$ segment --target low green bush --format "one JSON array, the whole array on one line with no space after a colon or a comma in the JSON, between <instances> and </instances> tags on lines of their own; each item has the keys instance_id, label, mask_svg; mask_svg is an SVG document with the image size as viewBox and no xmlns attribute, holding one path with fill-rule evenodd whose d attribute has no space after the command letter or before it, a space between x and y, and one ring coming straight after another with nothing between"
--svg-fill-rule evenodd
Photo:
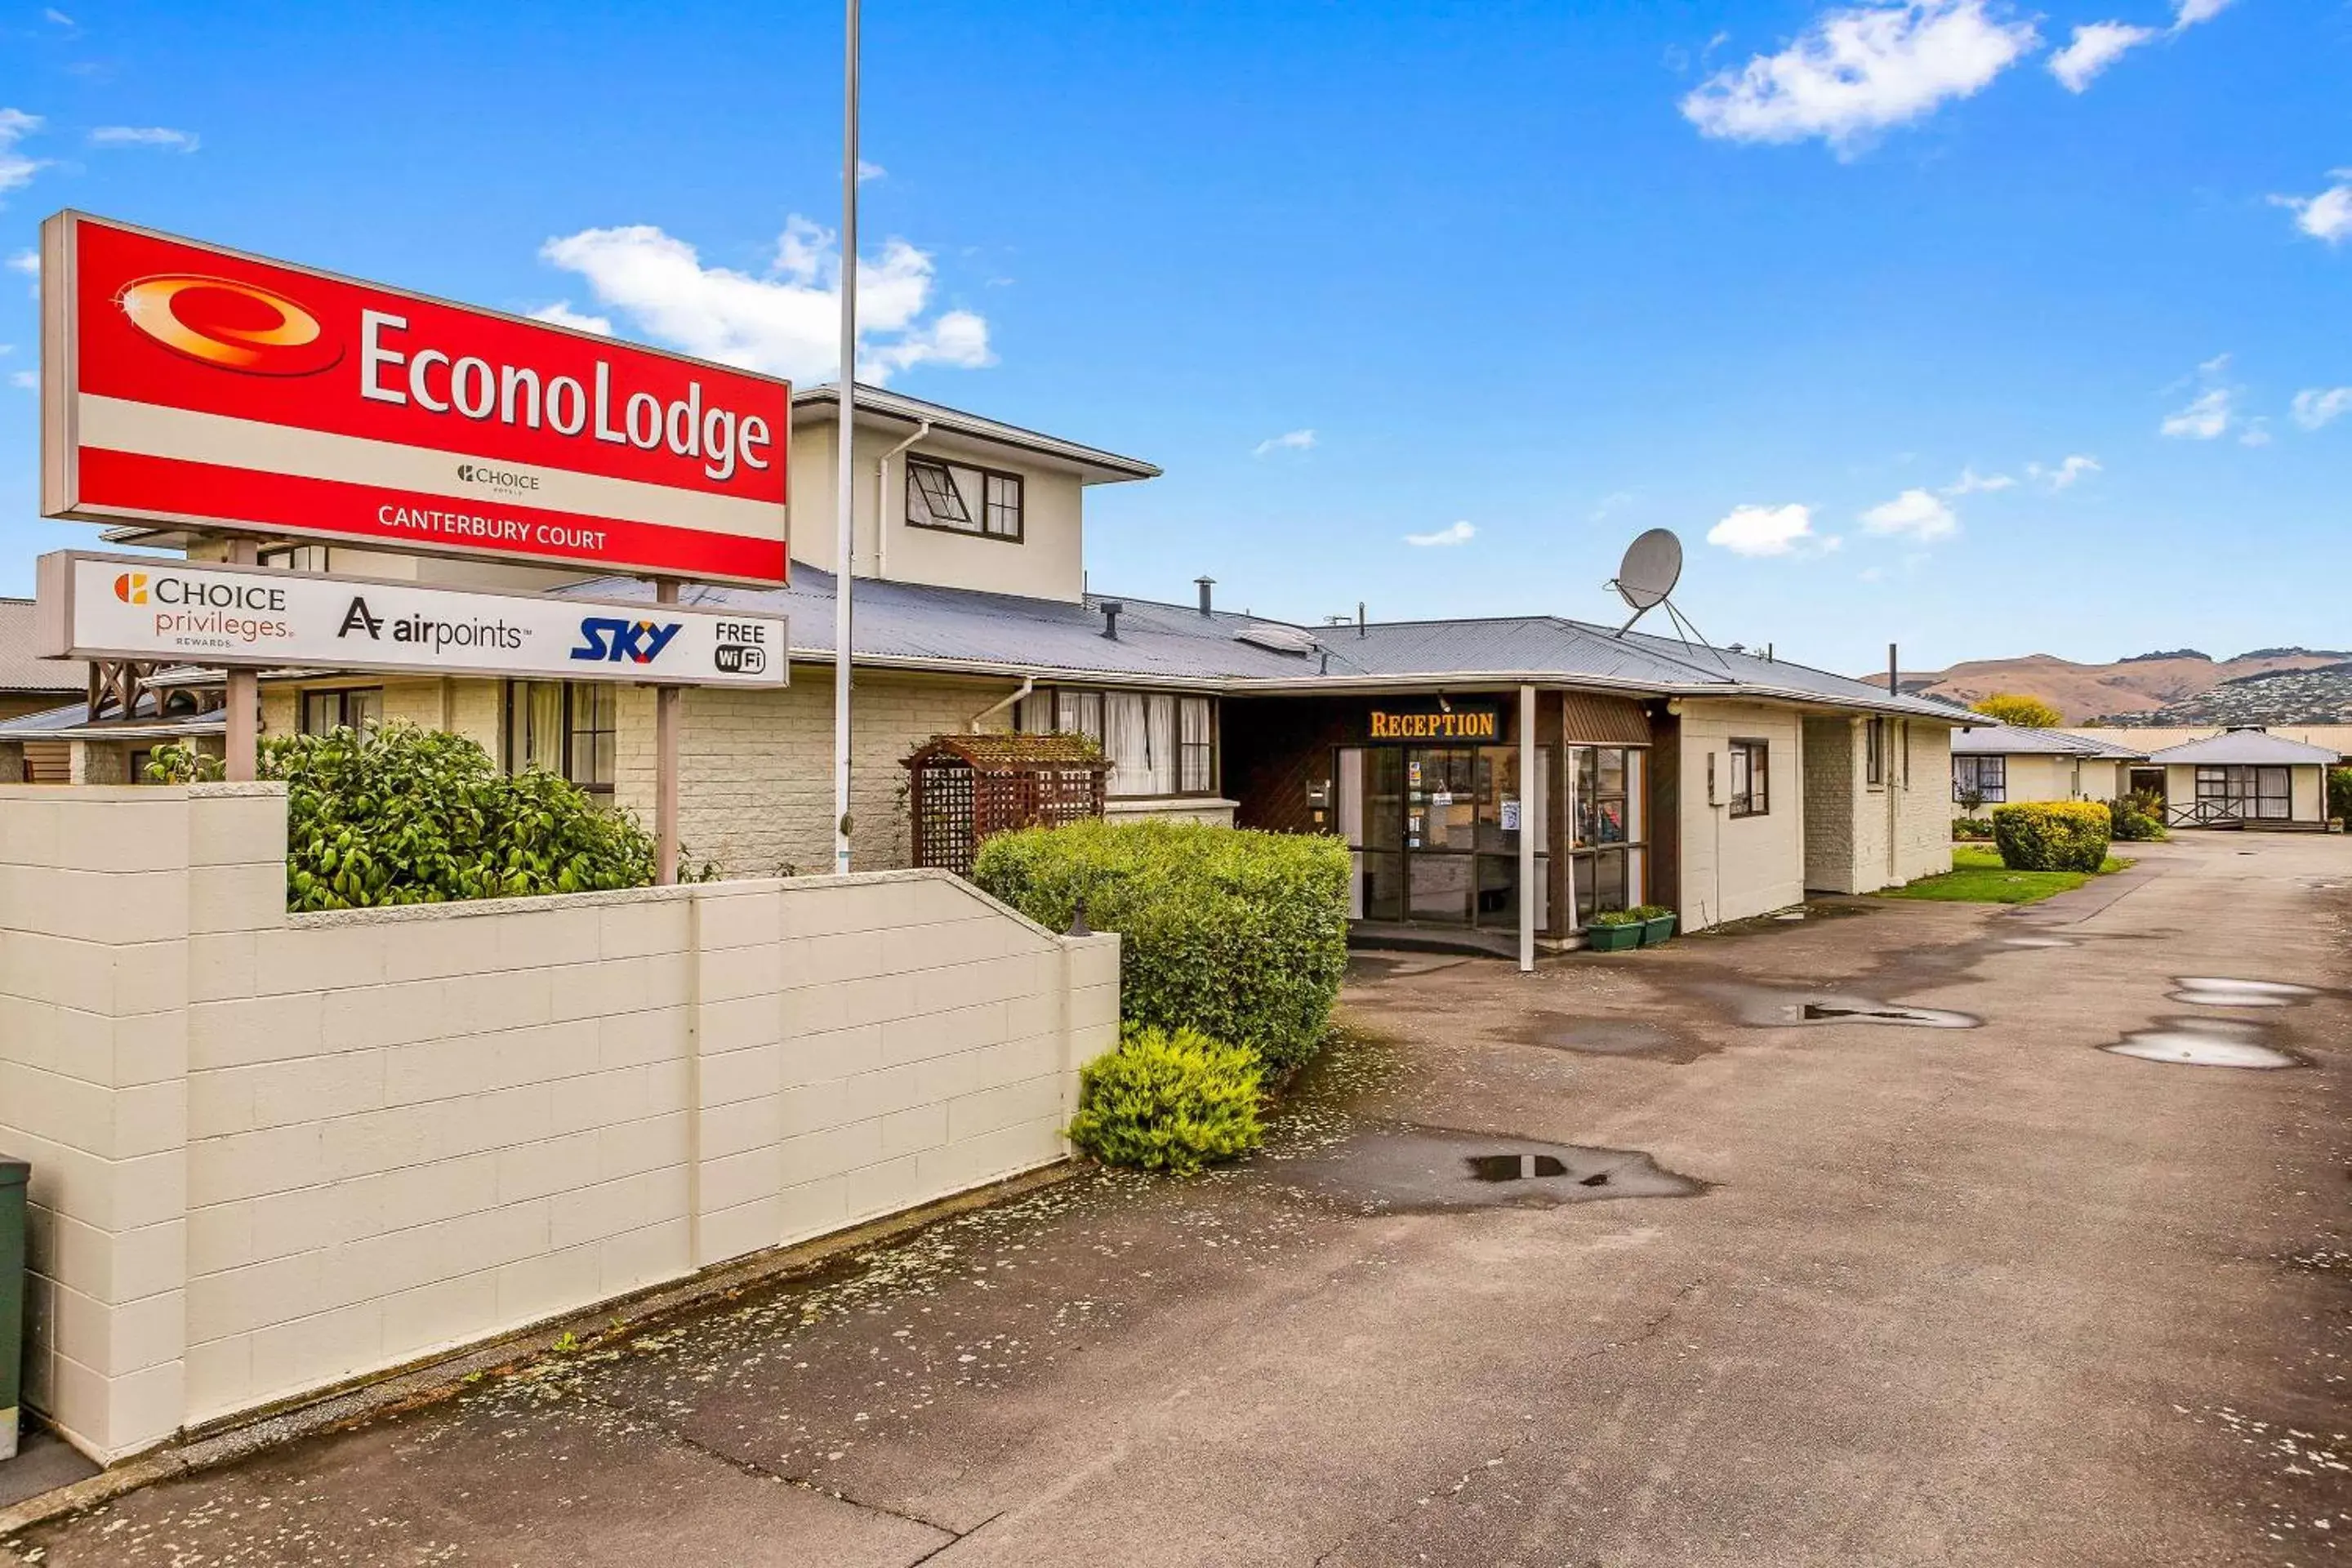
<instances>
[{"instance_id":1,"label":"low green bush","mask_svg":"<svg viewBox=\"0 0 2352 1568\"><path fill-rule=\"evenodd\" d=\"M1954 820L1952 829L1955 840L1976 841L1990 839L1995 832L1991 818L1964 816Z\"/></svg>"},{"instance_id":2,"label":"low green bush","mask_svg":"<svg viewBox=\"0 0 2352 1568\"><path fill-rule=\"evenodd\" d=\"M1260 1063L1249 1049L1223 1044L1193 1029L1128 1026L1119 1047L1081 1068L1081 1106L1067 1131L1073 1144L1104 1163L1190 1176L1210 1163L1236 1158L1260 1146L1264 1138L1259 1120Z\"/></svg>"},{"instance_id":3,"label":"low green bush","mask_svg":"<svg viewBox=\"0 0 2352 1568\"><path fill-rule=\"evenodd\" d=\"M2105 860L2111 837L2112 820L2106 805L2095 802L2046 802L2003 805L1993 812L1994 838L2004 866L2011 870L2046 870L2097 872Z\"/></svg>"},{"instance_id":4,"label":"low green bush","mask_svg":"<svg viewBox=\"0 0 2352 1568\"><path fill-rule=\"evenodd\" d=\"M634 817L600 807L579 785L539 769L508 776L478 744L463 737L395 722L374 731L276 737L263 744L258 770L262 778L285 782L289 796L288 904L294 912L641 887L654 881L655 850L651 838Z\"/></svg>"},{"instance_id":5,"label":"low green bush","mask_svg":"<svg viewBox=\"0 0 2352 1568\"><path fill-rule=\"evenodd\" d=\"M2333 818L2352 823L2352 767L2337 767L2328 770L2326 789L2328 804L2327 816Z\"/></svg>"},{"instance_id":6,"label":"low green bush","mask_svg":"<svg viewBox=\"0 0 2352 1568\"><path fill-rule=\"evenodd\" d=\"M1322 1040L1345 969L1349 854L1336 838L1154 821L1112 825L1096 821L997 835L981 846L971 878L977 885L1054 931L1067 929L1082 900L1089 924L1121 936L1121 1014L1127 1023L1189 1029L1248 1048L1277 1077L1306 1062Z\"/></svg>"},{"instance_id":7,"label":"low green bush","mask_svg":"<svg viewBox=\"0 0 2352 1568\"><path fill-rule=\"evenodd\" d=\"M2105 803L2110 816L2111 837L2117 841L2137 842L2161 841L2169 837L2163 821L2162 797L2153 791L2141 791Z\"/></svg>"}]
</instances>

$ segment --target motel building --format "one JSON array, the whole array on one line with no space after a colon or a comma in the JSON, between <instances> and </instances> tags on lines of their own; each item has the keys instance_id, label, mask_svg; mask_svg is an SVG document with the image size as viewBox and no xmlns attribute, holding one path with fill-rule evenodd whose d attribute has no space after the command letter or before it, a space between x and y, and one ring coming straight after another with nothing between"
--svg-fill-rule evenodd
<instances>
[{"instance_id":1,"label":"motel building","mask_svg":"<svg viewBox=\"0 0 2352 1568\"><path fill-rule=\"evenodd\" d=\"M904 758L934 735L977 731L1076 731L1097 739L1111 761L1107 810L1111 818L1167 817L1343 837L1356 865L1349 909L1366 939L1420 939L1508 951L1527 921L1540 946L1571 947L1593 913L1649 902L1675 908L1687 930L1786 909L1813 891L1863 892L1947 868L1956 710L1790 662L1538 614L1489 619L1289 624L1216 604L1209 581L1175 604L1087 592L1084 543L1088 492L1157 476L1152 464L879 389L858 390L855 557L835 561L825 489L840 437L834 390L817 386L793 395L790 467L802 479L789 588L685 586L683 605L765 610L789 616L790 684L782 689L690 689L683 693L678 829L688 858L742 877L831 868L834 590L845 564L855 579L853 855L859 870L905 867L912 857ZM405 720L472 736L511 768L541 765L649 820L655 805L655 692L645 687L565 681L359 676L309 668L263 672L262 734ZM214 744L224 731L218 671L142 670L111 680L104 696L0 723L0 776L19 777L30 754L78 783L134 782L154 744L179 736ZM263 550L264 564L396 580L652 600L648 584L509 563L304 544ZM165 529L111 531L110 542L208 554L220 547Z\"/></svg>"}]
</instances>

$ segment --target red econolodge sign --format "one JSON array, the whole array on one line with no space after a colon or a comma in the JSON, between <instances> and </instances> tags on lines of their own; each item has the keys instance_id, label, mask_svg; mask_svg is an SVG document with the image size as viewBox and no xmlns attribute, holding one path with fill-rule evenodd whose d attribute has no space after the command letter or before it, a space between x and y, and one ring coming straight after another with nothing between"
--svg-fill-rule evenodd
<instances>
[{"instance_id":1,"label":"red econolodge sign","mask_svg":"<svg viewBox=\"0 0 2352 1568\"><path fill-rule=\"evenodd\" d=\"M43 229L43 510L47 515L311 537L385 549L580 564L616 572L761 584L786 581L790 385L775 379L65 213Z\"/></svg>"}]
</instances>

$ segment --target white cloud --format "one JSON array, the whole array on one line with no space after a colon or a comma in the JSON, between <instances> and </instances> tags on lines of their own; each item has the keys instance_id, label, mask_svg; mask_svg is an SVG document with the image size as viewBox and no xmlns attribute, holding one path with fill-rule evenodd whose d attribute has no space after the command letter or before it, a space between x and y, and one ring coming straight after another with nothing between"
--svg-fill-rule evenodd
<instances>
[{"instance_id":1,"label":"white cloud","mask_svg":"<svg viewBox=\"0 0 2352 1568\"><path fill-rule=\"evenodd\" d=\"M1263 458L1277 451L1289 450L1304 451L1313 448L1317 443L1317 432L1311 428L1302 428L1268 438L1257 444L1253 450L1253 456Z\"/></svg>"},{"instance_id":2,"label":"white cloud","mask_svg":"<svg viewBox=\"0 0 2352 1568\"><path fill-rule=\"evenodd\" d=\"M2049 57L2048 69L2069 91L2078 94L2085 91L2093 79L2131 49L2157 36L2156 29L2116 22L2102 22L2074 26L2070 43Z\"/></svg>"},{"instance_id":3,"label":"white cloud","mask_svg":"<svg viewBox=\"0 0 2352 1568\"><path fill-rule=\"evenodd\" d=\"M16 144L26 136L38 131L44 123L42 118L13 108L0 108L0 194L26 185L47 161L27 157L16 150Z\"/></svg>"},{"instance_id":4,"label":"white cloud","mask_svg":"<svg viewBox=\"0 0 2352 1568\"><path fill-rule=\"evenodd\" d=\"M27 390L37 390L39 385L39 376L37 371L20 371L11 373L9 379L12 386Z\"/></svg>"},{"instance_id":5,"label":"white cloud","mask_svg":"<svg viewBox=\"0 0 2352 1568\"><path fill-rule=\"evenodd\" d=\"M104 126L91 130L87 140L94 146L108 147L144 146L187 153L194 153L201 145L200 137L195 132L163 127Z\"/></svg>"},{"instance_id":6,"label":"white cloud","mask_svg":"<svg viewBox=\"0 0 2352 1568\"><path fill-rule=\"evenodd\" d=\"M1445 547L1465 544L1475 536L1476 528L1466 521L1458 521L1445 528L1433 532L1404 535L1404 543L1417 547Z\"/></svg>"},{"instance_id":7,"label":"white cloud","mask_svg":"<svg viewBox=\"0 0 2352 1568\"><path fill-rule=\"evenodd\" d=\"M1897 497L1861 513L1863 526L1872 533L1906 535L1925 542L1955 533L1959 527L1958 516L1943 500L1923 489L1904 489Z\"/></svg>"},{"instance_id":8,"label":"white cloud","mask_svg":"<svg viewBox=\"0 0 2352 1568\"><path fill-rule=\"evenodd\" d=\"M2257 416L2246 422L2246 426L2240 437L2241 445L2256 447L2267 446L2272 443L2273 437L2268 428L2268 420L2266 416Z\"/></svg>"},{"instance_id":9,"label":"white cloud","mask_svg":"<svg viewBox=\"0 0 2352 1568\"><path fill-rule=\"evenodd\" d=\"M861 184L885 178L887 172L884 166L860 158L857 166L858 180Z\"/></svg>"},{"instance_id":10,"label":"white cloud","mask_svg":"<svg viewBox=\"0 0 2352 1568\"><path fill-rule=\"evenodd\" d=\"M1738 506L1707 531L1707 542L1746 557L1780 556L1793 554L1802 542L1813 539L1811 507L1791 503L1775 507L1753 505Z\"/></svg>"},{"instance_id":11,"label":"white cloud","mask_svg":"<svg viewBox=\"0 0 2352 1568\"><path fill-rule=\"evenodd\" d=\"M603 336L614 336L614 325L609 317L586 314L573 310L569 300L557 300L529 313L533 319Z\"/></svg>"},{"instance_id":12,"label":"white cloud","mask_svg":"<svg viewBox=\"0 0 2352 1568\"><path fill-rule=\"evenodd\" d=\"M2316 430L2352 410L2352 385L2326 389L2315 388L2299 391L2292 399L2291 415L2295 424L2305 430Z\"/></svg>"},{"instance_id":13,"label":"white cloud","mask_svg":"<svg viewBox=\"0 0 2352 1568\"><path fill-rule=\"evenodd\" d=\"M1948 100L1966 98L1980 90L2040 42L2031 20L2011 21L1990 0L1915 0L1909 3L1828 11L1784 50L1716 74L1681 100L1681 112L1706 135L1746 142L1785 142L1820 137L1846 157L1881 131L1923 117Z\"/></svg>"},{"instance_id":14,"label":"white cloud","mask_svg":"<svg viewBox=\"0 0 2352 1568\"><path fill-rule=\"evenodd\" d=\"M2072 487L2086 475L2102 471L2102 466L2095 458L2086 455L2073 454L2066 457L2055 468L2046 468L2039 463L2028 464L2028 476L2046 485L2052 491L2061 491Z\"/></svg>"},{"instance_id":15,"label":"white cloud","mask_svg":"<svg viewBox=\"0 0 2352 1568\"><path fill-rule=\"evenodd\" d=\"M1971 468L1964 467L1963 473L1955 483L1943 489L1942 494L1948 497L1957 497L1980 492L1996 492L2013 488L2018 481L2007 474L1977 475Z\"/></svg>"},{"instance_id":16,"label":"white cloud","mask_svg":"<svg viewBox=\"0 0 2352 1568\"><path fill-rule=\"evenodd\" d=\"M694 247L647 225L587 230L545 242L542 259L584 277L598 303L620 312L639 331L702 357L803 381L835 374L841 268L832 232L795 215L780 236L773 260L762 275L702 264ZM935 280L930 255L894 238L859 264L860 375L875 381L925 362L977 368L992 363L985 320L970 310L951 310L926 318Z\"/></svg>"},{"instance_id":17,"label":"white cloud","mask_svg":"<svg viewBox=\"0 0 2352 1568\"><path fill-rule=\"evenodd\" d=\"M2178 0L2175 10L2174 32L2178 32L2190 26L2211 19L2229 6L2232 0Z\"/></svg>"},{"instance_id":18,"label":"white cloud","mask_svg":"<svg viewBox=\"0 0 2352 1568\"><path fill-rule=\"evenodd\" d=\"M2162 420L2159 432L2168 437L2200 440L2215 439L2226 433L2234 420L2231 388L2213 387L2202 392L2187 405Z\"/></svg>"},{"instance_id":19,"label":"white cloud","mask_svg":"<svg viewBox=\"0 0 2352 1568\"><path fill-rule=\"evenodd\" d=\"M28 294L37 300L39 293L40 261L37 254L30 249L11 256L6 264L9 268L26 274L32 280L28 288Z\"/></svg>"},{"instance_id":20,"label":"white cloud","mask_svg":"<svg viewBox=\"0 0 2352 1568\"><path fill-rule=\"evenodd\" d=\"M57 26L71 27L77 25L72 17L55 8L46 8L43 14L46 20Z\"/></svg>"},{"instance_id":21,"label":"white cloud","mask_svg":"<svg viewBox=\"0 0 2352 1568\"><path fill-rule=\"evenodd\" d=\"M2274 195L2269 198L2272 204L2294 211L2297 227L2307 236L2333 244L2352 236L2352 169L2331 170L2329 177L2337 183L2310 197Z\"/></svg>"}]
</instances>

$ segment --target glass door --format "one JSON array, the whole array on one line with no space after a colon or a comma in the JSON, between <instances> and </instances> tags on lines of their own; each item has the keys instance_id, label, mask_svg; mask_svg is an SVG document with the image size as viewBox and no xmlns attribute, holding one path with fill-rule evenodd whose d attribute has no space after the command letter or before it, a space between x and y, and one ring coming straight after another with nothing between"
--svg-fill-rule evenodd
<instances>
[{"instance_id":1,"label":"glass door","mask_svg":"<svg viewBox=\"0 0 2352 1568\"><path fill-rule=\"evenodd\" d=\"M1347 787L1347 773L1356 772L1360 777L1361 812L1358 822L1360 917L1379 921L1404 920L1406 795L1404 754L1396 747L1350 748L1342 753L1342 788ZM1352 769L1347 764L1349 756L1356 759Z\"/></svg>"},{"instance_id":2,"label":"glass door","mask_svg":"<svg viewBox=\"0 0 2352 1568\"><path fill-rule=\"evenodd\" d=\"M1405 751L1406 807L1407 918L1414 921L1459 925L1471 923L1475 887L1475 858L1478 805L1477 752L1471 749L1410 748Z\"/></svg>"}]
</instances>

